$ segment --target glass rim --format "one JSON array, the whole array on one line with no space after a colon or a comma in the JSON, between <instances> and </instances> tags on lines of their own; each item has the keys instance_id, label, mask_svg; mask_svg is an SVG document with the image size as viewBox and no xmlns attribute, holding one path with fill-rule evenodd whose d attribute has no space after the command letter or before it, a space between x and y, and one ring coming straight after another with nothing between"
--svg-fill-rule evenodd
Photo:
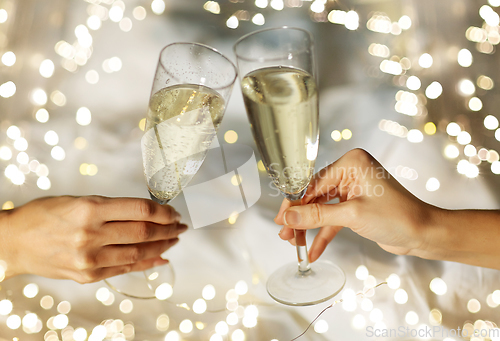
<instances>
[{"instance_id":1,"label":"glass rim","mask_svg":"<svg viewBox=\"0 0 500 341\"><path fill-rule=\"evenodd\" d=\"M163 63L162 58L162 54L170 47L178 45L186 45L197 46L211 51L220 56L224 59L232 66L234 73L233 78L229 81L227 85L216 87L210 87L211 89L216 90L220 90L228 88L232 86L235 82L238 77L238 70L235 64L227 57L222 53L216 49L210 46L201 43L189 42L175 42L167 45L162 48L160 52L159 63L166 73L176 80L180 83L182 83L180 79L176 76L172 74L169 70Z\"/></svg>"},{"instance_id":2,"label":"glass rim","mask_svg":"<svg viewBox=\"0 0 500 341\"><path fill-rule=\"evenodd\" d=\"M237 59L240 59L246 61L275 61L282 60L282 58L249 58L238 54L237 49L238 45L244 40L251 36L259 34L264 32L276 30L289 30L300 31L306 34L310 41L311 47L314 48L314 38L311 33L307 30L302 28L290 26L282 26L278 27L275 27L263 29L251 32L246 34L240 38L234 43L233 47L233 51L235 54Z\"/></svg>"}]
</instances>

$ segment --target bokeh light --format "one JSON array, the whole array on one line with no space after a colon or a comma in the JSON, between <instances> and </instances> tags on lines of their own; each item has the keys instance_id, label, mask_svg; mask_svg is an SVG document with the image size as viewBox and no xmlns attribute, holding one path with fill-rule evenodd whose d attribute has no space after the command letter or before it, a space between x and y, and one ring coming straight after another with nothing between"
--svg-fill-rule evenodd
<instances>
[{"instance_id":1,"label":"bokeh light","mask_svg":"<svg viewBox=\"0 0 500 341\"><path fill-rule=\"evenodd\" d=\"M446 284L441 278L437 277L430 282L430 290L436 294L437 295L442 295L446 294L447 290L447 286Z\"/></svg>"},{"instance_id":2,"label":"bokeh light","mask_svg":"<svg viewBox=\"0 0 500 341\"><path fill-rule=\"evenodd\" d=\"M238 295L245 295L248 291L248 287L247 283L243 280L241 280L237 282L235 286L235 290Z\"/></svg>"},{"instance_id":3,"label":"bokeh light","mask_svg":"<svg viewBox=\"0 0 500 341\"><path fill-rule=\"evenodd\" d=\"M498 128L499 126L499 121L496 117L492 115L489 115L485 117L484 122L484 126L489 130L494 130Z\"/></svg>"},{"instance_id":4,"label":"bokeh light","mask_svg":"<svg viewBox=\"0 0 500 341\"><path fill-rule=\"evenodd\" d=\"M329 328L328 322L326 320L320 319L316 321L314 325L314 331L317 333L322 334L327 332Z\"/></svg>"},{"instance_id":5,"label":"bokeh light","mask_svg":"<svg viewBox=\"0 0 500 341\"><path fill-rule=\"evenodd\" d=\"M51 156L56 160L61 161L65 159L66 155L65 151L64 150L61 146L54 146L51 150Z\"/></svg>"},{"instance_id":6,"label":"bokeh light","mask_svg":"<svg viewBox=\"0 0 500 341\"><path fill-rule=\"evenodd\" d=\"M460 152L458 148L454 145L450 145L452 144L445 146L444 153L445 157L452 159L457 158L460 154Z\"/></svg>"},{"instance_id":7,"label":"bokeh light","mask_svg":"<svg viewBox=\"0 0 500 341\"><path fill-rule=\"evenodd\" d=\"M466 95L472 95L475 91L475 86L473 82L471 80L467 79L463 79L458 83L458 87L461 94Z\"/></svg>"},{"instance_id":8,"label":"bokeh light","mask_svg":"<svg viewBox=\"0 0 500 341\"><path fill-rule=\"evenodd\" d=\"M441 84L439 82L435 81L434 81L427 87L425 91L425 95L430 99L435 99L439 97L442 93L443 92L443 88Z\"/></svg>"},{"instance_id":9,"label":"bokeh light","mask_svg":"<svg viewBox=\"0 0 500 341\"><path fill-rule=\"evenodd\" d=\"M215 287L213 285L209 284L205 286L202 291L202 297L206 300L211 300L215 297L216 293Z\"/></svg>"},{"instance_id":10,"label":"bokeh light","mask_svg":"<svg viewBox=\"0 0 500 341\"><path fill-rule=\"evenodd\" d=\"M12 151L8 146L1 146L0 149L0 159L6 161L10 160L12 157L13 156Z\"/></svg>"},{"instance_id":11,"label":"bokeh light","mask_svg":"<svg viewBox=\"0 0 500 341\"><path fill-rule=\"evenodd\" d=\"M151 8L154 14L161 15L165 11L166 7L166 5L164 1L162 0L153 0L153 2L151 4Z\"/></svg>"},{"instance_id":12,"label":"bokeh light","mask_svg":"<svg viewBox=\"0 0 500 341\"><path fill-rule=\"evenodd\" d=\"M85 107L82 107L78 109L76 115L76 120L79 125L85 126L90 124L92 120L92 116L90 111L89 109Z\"/></svg>"},{"instance_id":13,"label":"bokeh light","mask_svg":"<svg viewBox=\"0 0 500 341\"><path fill-rule=\"evenodd\" d=\"M494 83L492 79L490 77L483 75L482 75L478 77L477 82L478 87L479 87L485 90L490 90L494 87Z\"/></svg>"},{"instance_id":14,"label":"bokeh light","mask_svg":"<svg viewBox=\"0 0 500 341\"><path fill-rule=\"evenodd\" d=\"M356 278L363 281L366 280L369 275L368 269L363 265L359 265L361 266L358 266L355 272L355 274Z\"/></svg>"},{"instance_id":15,"label":"bokeh light","mask_svg":"<svg viewBox=\"0 0 500 341\"><path fill-rule=\"evenodd\" d=\"M17 89L15 83L11 81L7 81L7 82L0 85L0 96L4 98L9 98L13 96L16 92Z\"/></svg>"},{"instance_id":16,"label":"bokeh light","mask_svg":"<svg viewBox=\"0 0 500 341\"><path fill-rule=\"evenodd\" d=\"M404 289L400 288L398 289L397 289L394 295L394 299L396 303L400 304L404 304L408 302L408 295L406 291Z\"/></svg>"},{"instance_id":17,"label":"bokeh light","mask_svg":"<svg viewBox=\"0 0 500 341\"><path fill-rule=\"evenodd\" d=\"M30 283L24 287L23 292L24 296L28 298L33 298L38 294L39 290L39 288L37 284L35 283Z\"/></svg>"},{"instance_id":18,"label":"bokeh light","mask_svg":"<svg viewBox=\"0 0 500 341\"><path fill-rule=\"evenodd\" d=\"M409 311L405 316L405 320L408 325L415 325L419 322L419 318L417 313L413 311Z\"/></svg>"},{"instance_id":19,"label":"bokeh light","mask_svg":"<svg viewBox=\"0 0 500 341\"><path fill-rule=\"evenodd\" d=\"M233 130L228 130L224 135L224 139L227 143L232 144L236 142L237 142L238 138L238 134Z\"/></svg>"},{"instance_id":20,"label":"bokeh light","mask_svg":"<svg viewBox=\"0 0 500 341\"><path fill-rule=\"evenodd\" d=\"M182 333L186 334L190 333L193 329L193 324L191 320L187 319L186 319L182 321L181 322L179 325L179 329Z\"/></svg>"},{"instance_id":21,"label":"bokeh light","mask_svg":"<svg viewBox=\"0 0 500 341\"><path fill-rule=\"evenodd\" d=\"M417 129L410 129L412 130L408 131L407 140L412 143L419 143L423 141L424 137L421 131Z\"/></svg>"},{"instance_id":22,"label":"bokeh light","mask_svg":"<svg viewBox=\"0 0 500 341\"><path fill-rule=\"evenodd\" d=\"M41 76L45 78L49 78L53 75L55 70L55 66L53 62L49 59L46 59L42 61L39 68L39 72Z\"/></svg>"},{"instance_id":23,"label":"bokeh light","mask_svg":"<svg viewBox=\"0 0 500 341\"><path fill-rule=\"evenodd\" d=\"M231 335L231 341L245 341L246 337L245 338L245 334L242 329L237 329L233 331Z\"/></svg>"},{"instance_id":24,"label":"bokeh light","mask_svg":"<svg viewBox=\"0 0 500 341\"><path fill-rule=\"evenodd\" d=\"M138 6L133 9L133 16L136 20L141 21L145 19L147 14L147 12L145 8L141 6Z\"/></svg>"},{"instance_id":25,"label":"bokeh light","mask_svg":"<svg viewBox=\"0 0 500 341\"><path fill-rule=\"evenodd\" d=\"M432 122L427 122L424 126L424 130L427 135L433 135L435 134L437 129L435 124Z\"/></svg>"},{"instance_id":26,"label":"bokeh light","mask_svg":"<svg viewBox=\"0 0 500 341\"><path fill-rule=\"evenodd\" d=\"M480 311L481 307L481 306L480 302L476 299L470 299L467 304L467 310L472 313L476 313Z\"/></svg>"},{"instance_id":27,"label":"bokeh light","mask_svg":"<svg viewBox=\"0 0 500 341\"><path fill-rule=\"evenodd\" d=\"M479 111L482 109L483 105L481 100L477 97L472 97L469 101L468 105L471 110L474 111Z\"/></svg>"},{"instance_id":28,"label":"bokeh light","mask_svg":"<svg viewBox=\"0 0 500 341\"><path fill-rule=\"evenodd\" d=\"M14 65L15 64L17 59L15 53L11 51L8 51L4 53L1 58L1 61L4 65L9 67Z\"/></svg>"},{"instance_id":29,"label":"bokeh light","mask_svg":"<svg viewBox=\"0 0 500 341\"><path fill-rule=\"evenodd\" d=\"M36 120L41 123L46 123L49 119L49 113L46 109L42 108L38 110L37 111L35 115Z\"/></svg>"},{"instance_id":30,"label":"bokeh light","mask_svg":"<svg viewBox=\"0 0 500 341\"><path fill-rule=\"evenodd\" d=\"M415 91L420 89L421 85L421 83L420 79L416 76L409 76L406 82L406 87L407 85L408 89L413 90Z\"/></svg>"},{"instance_id":31,"label":"bokeh light","mask_svg":"<svg viewBox=\"0 0 500 341\"><path fill-rule=\"evenodd\" d=\"M472 53L467 49L461 49L458 54L457 59L459 65L463 67L470 67L472 64L473 60Z\"/></svg>"},{"instance_id":32,"label":"bokeh light","mask_svg":"<svg viewBox=\"0 0 500 341\"><path fill-rule=\"evenodd\" d=\"M0 23L5 23L8 19L9 16L7 11L6 10L2 8L1 10L0 8Z\"/></svg>"},{"instance_id":33,"label":"bokeh light","mask_svg":"<svg viewBox=\"0 0 500 341\"><path fill-rule=\"evenodd\" d=\"M237 17L236 16L232 16L228 18L226 22L226 25L228 28L235 29L239 26L239 21Z\"/></svg>"},{"instance_id":34,"label":"bokeh light","mask_svg":"<svg viewBox=\"0 0 500 341\"><path fill-rule=\"evenodd\" d=\"M462 145L466 145L470 143L472 139L471 134L465 131L461 131L457 136L457 142Z\"/></svg>"},{"instance_id":35,"label":"bokeh light","mask_svg":"<svg viewBox=\"0 0 500 341\"><path fill-rule=\"evenodd\" d=\"M400 286L401 282L400 277L396 274L391 274L387 279L387 283L390 289L398 289Z\"/></svg>"},{"instance_id":36,"label":"bokeh light","mask_svg":"<svg viewBox=\"0 0 500 341\"><path fill-rule=\"evenodd\" d=\"M10 329L14 330L18 329L21 325L22 322L20 316L16 315L11 315L7 318L6 323L7 327Z\"/></svg>"},{"instance_id":37,"label":"bokeh light","mask_svg":"<svg viewBox=\"0 0 500 341\"><path fill-rule=\"evenodd\" d=\"M446 129L447 134L451 136L458 136L462 129L461 128L458 124L454 122L450 122L447 126Z\"/></svg>"},{"instance_id":38,"label":"bokeh light","mask_svg":"<svg viewBox=\"0 0 500 341\"><path fill-rule=\"evenodd\" d=\"M173 289L171 285L168 283L162 283L156 288L155 293L155 297L160 300L165 300L171 297L173 293Z\"/></svg>"},{"instance_id":39,"label":"bokeh light","mask_svg":"<svg viewBox=\"0 0 500 341\"><path fill-rule=\"evenodd\" d=\"M4 300L0 300L0 315L6 316L10 314L11 313L13 309L13 305L11 301L7 299L2 299Z\"/></svg>"},{"instance_id":40,"label":"bokeh light","mask_svg":"<svg viewBox=\"0 0 500 341\"><path fill-rule=\"evenodd\" d=\"M49 145L53 146L57 145L59 141L59 137L57 133L55 131L51 130L48 130L44 136L44 141Z\"/></svg>"},{"instance_id":41,"label":"bokeh light","mask_svg":"<svg viewBox=\"0 0 500 341\"><path fill-rule=\"evenodd\" d=\"M426 53L425 53L420 56L418 61L419 65L423 68L430 68L433 64L433 58L430 54Z\"/></svg>"},{"instance_id":42,"label":"bokeh light","mask_svg":"<svg viewBox=\"0 0 500 341\"><path fill-rule=\"evenodd\" d=\"M197 299L193 304L193 310L196 314L200 314L204 313L207 309L207 304L205 300L203 299Z\"/></svg>"}]
</instances>

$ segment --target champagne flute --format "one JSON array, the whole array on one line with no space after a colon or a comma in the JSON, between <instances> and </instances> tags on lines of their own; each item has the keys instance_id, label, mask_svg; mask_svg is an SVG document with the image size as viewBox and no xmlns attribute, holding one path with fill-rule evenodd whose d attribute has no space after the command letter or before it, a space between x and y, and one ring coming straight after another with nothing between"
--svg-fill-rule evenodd
<instances>
[{"instance_id":1,"label":"champagne flute","mask_svg":"<svg viewBox=\"0 0 500 341\"><path fill-rule=\"evenodd\" d=\"M299 205L313 176L319 141L318 120L318 96L315 79L315 66L312 34L304 30L290 27L282 27L257 31L240 38L234 46L241 82L241 87L253 136L269 176L285 198L295 205ZM295 235L298 263L293 263L283 266L271 275L267 283L267 290L271 297L280 303L299 306L316 304L332 298L342 289L345 283L345 275L339 267L328 261L309 262L305 234L305 230L295 230Z\"/></svg>"},{"instance_id":2,"label":"champagne flute","mask_svg":"<svg viewBox=\"0 0 500 341\"><path fill-rule=\"evenodd\" d=\"M237 70L233 63L218 51L208 46L196 43L174 43L165 47L161 52L155 75L146 118L145 132L141 141L144 173L151 199L163 205L167 204L178 195L198 171L215 137L225 111L233 85L237 77ZM137 298L155 298L158 294L157 289L165 298L165 291L169 291L168 285L173 285L174 275L172 266L162 267L146 271L125 274L107 280L108 285L120 293Z\"/></svg>"}]
</instances>

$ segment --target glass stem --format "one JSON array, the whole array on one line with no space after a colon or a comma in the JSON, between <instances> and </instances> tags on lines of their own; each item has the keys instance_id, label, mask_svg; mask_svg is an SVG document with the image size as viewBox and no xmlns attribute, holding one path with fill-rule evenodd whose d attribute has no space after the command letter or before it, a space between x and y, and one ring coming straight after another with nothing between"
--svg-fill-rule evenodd
<instances>
[{"instance_id":1,"label":"glass stem","mask_svg":"<svg viewBox=\"0 0 500 341\"><path fill-rule=\"evenodd\" d=\"M296 243L296 247L298 260L298 269L300 274L305 274L310 271L310 266L308 254L308 250L306 240L306 230L298 230L294 229L294 234ZM297 206L301 204L301 200L296 200L290 201L292 206Z\"/></svg>"}]
</instances>

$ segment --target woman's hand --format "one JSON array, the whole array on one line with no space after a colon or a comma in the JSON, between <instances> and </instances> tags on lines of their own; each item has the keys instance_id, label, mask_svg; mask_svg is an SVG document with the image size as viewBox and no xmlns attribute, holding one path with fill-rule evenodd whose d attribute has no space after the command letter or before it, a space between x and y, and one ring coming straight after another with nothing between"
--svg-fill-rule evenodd
<instances>
[{"instance_id":1,"label":"woman's hand","mask_svg":"<svg viewBox=\"0 0 500 341\"><path fill-rule=\"evenodd\" d=\"M0 259L7 263L6 277L29 273L51 278L72 279L80 283L96 282L105 278L132 271L139 271L167 263L160 255L166 250L178 242L178 235L187 230L187 226L179 223L180 215L170 206L162 206L150 200L134 198L109 198L97 196L78 197L63 196L37 199L12 210L0 212Z\"/></svg>"},{"instance_id":2,"label":"woman's hand","mask_svg":"<svg viewBox=\"0 0 500 341\"><path fill-rule=\"evenodd\" d=\"M343 227L347 227L358 234L375 242L387 251L396 254L426 255L429 221L438 209L419 200L398 183L369 153L358 148L347 153L338 160L320 171L314 176L305 196L302 200L302 206L291 206L288 200L284 200L275 221L278 225L285 225L279 235L283 239L295 244L293 229L305 229L320 228L309 251L310 261L316 261L330 242ZM334 198L338 198L339 204L325 204Z\"/></svg>"}]
</instances>

